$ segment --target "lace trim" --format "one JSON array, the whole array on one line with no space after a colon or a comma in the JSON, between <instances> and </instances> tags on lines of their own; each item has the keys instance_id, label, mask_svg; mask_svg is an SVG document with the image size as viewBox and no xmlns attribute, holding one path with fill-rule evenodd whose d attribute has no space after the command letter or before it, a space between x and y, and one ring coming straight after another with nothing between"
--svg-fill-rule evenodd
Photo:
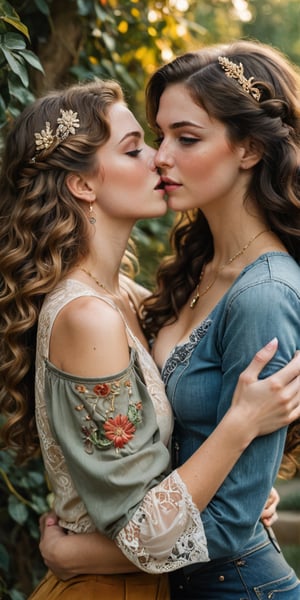
<instances>
[{"instance_id":1,"label":"lace trim","mask_svg":"<svg viewBox=\"0 0 300 600\"><path fill-rule=\"evenodd\" d=\"M188 341L182 344L177 345L171 352L165 363L161 373L162 380L166 386L169 379L172 374L175 370L179 364L188 361L195 347L199 342L206 334L212 322L210 319L205 319L192 332L190 336Z\"/></svg>"},{"instance_id":2,"label":"lace trim","mask_svg":"<svg viewBox=\"0 0 300 600\"><path fill-rule=\"evenodd\" d=\"M156 573L169 572L194 563L209 561L207 542L200 514L178 472L174 470L169 476L146 494L143 501L132 517L130 522L120 531L115 541L127 558L141 569L150 573Z\"/></svg>"}]
</instances>

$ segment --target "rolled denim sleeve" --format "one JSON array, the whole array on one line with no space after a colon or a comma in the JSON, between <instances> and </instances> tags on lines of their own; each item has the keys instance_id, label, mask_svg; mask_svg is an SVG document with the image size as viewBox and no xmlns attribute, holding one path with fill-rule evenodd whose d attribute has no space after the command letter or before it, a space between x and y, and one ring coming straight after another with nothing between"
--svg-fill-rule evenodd
<instances>
[{"instance_id":1,"label":"rolled denim sleeve","mask_svg":"<svg viewBox=\"0 0 300 600\"><path fill-rule=\"evenodd\" d=\"M219 352L222 358L222 385L217 414L217 423L221 420L231 403L234 391L239 375L248 365L258 350L276 336L279 341L279 347L275 356L261 373L260 377L265 377L275 372L289 361L300 346L300 309L299 292L297 288L277 280L267 279L236 290L229 298L220 326L217 343ZM255 532L255 541L260 527L263 534L259 519L270 490L276 477L281 460L285 441L286 429L282 428L272 434L256 438L243 454L208 507L202 514L202 518L208 543L210 559L233 555L248 544Z\"/></svg>"}]
</instances>

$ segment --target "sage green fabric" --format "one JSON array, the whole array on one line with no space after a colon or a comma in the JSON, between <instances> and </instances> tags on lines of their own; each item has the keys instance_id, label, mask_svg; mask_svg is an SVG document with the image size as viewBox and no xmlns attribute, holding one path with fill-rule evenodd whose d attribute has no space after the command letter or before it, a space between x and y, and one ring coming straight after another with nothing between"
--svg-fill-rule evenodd
<instances>
[{"instance_id":1,"label":"sage green fabric","mask_svg":"<svg viewBox=\"0 0 300 600\"><path fill-rule=\"evenodd\" d=\"M112 538L126 525L147 491L162 479L169 466L169 452L161 441L154 408L142 375L135 349L131 349L130 363L128 368L110 378L87 378L77 377L60 371L45 358L45 400L50 424L54 436L61 447L74 485L97 529ZM103 424L108 418L112 395L115 404L113 416L127 415L129 403L137 413L141 415L141 423L136 423L133 437L121 448L117 448L112 444L104 449L96 445L109 441L101 434ZM106 395L107 390L114 392ZM92 437L95 443L88 441Z\"/></svg>"}]
</instances>

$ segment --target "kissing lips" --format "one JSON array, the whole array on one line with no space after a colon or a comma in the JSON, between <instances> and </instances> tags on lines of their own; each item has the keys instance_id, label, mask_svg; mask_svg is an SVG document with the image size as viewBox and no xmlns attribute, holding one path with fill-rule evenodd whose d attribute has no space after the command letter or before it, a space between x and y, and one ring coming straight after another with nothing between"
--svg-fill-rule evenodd
<instances>
[{"instance_id":1,"label":"kissing lips","mask_svg":"<svg viewBox=\"0 0 300 600\"><path fill-rule=\"evenodd\" d=\"M169 193L181 187L182 187L182 185L174 180L171 179L167 177L162 177L162 182L164 186L166 193Z\"/></svg>"}]
</instances>

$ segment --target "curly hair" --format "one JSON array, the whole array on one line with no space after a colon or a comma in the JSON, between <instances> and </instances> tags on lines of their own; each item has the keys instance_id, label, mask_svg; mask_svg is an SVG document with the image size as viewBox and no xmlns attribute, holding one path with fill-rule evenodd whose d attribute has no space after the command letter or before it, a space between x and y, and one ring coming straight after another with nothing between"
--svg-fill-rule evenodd
<instances>
[{"instance_id":1,"label":"curly hair","mask_svg":"<svg viewBox=\"0 0 300 600\"><path fill-rule=\"evenodd\" d=\"M278 236L292 256L299 262L300 256L300 74L282 53L264 44L242 40L229 44L208 47L196 52L187 53L160 68L150 79L146 91L146 105L148 121L153 130L157 132L156 118L161 96L168 85L176 83L182 83L195 103L205 109L209 115L225 125L229 142L233 143L252 138L262 150L262 158L253 169L253 175L247 191L245 203L249 197L257 203L269 228ZM144 330L149 339L154 338L162 326L176 320L180 310L195 288L204 265L212 259L214 251L213 240L208 223L201 210L196 209L177 215L170 237L172 255L165 258L158 269L156 290L143 304ZM252 85L259 90L260 98L256 99L233 78L226 77L218 61L219 56L226 57L236 64L242 63L246 79L254 77Z\"/></svg>"},{"instance_id":2,"label":"curly hair","mask_svg":"<svg viewBox=\"0 0 300 600\"><path fill-rule=\"evenodd\" d=\"M65 90L51 92L25 109L15 122L6 140L0 177L0 221L1 225L0 256L0 409L5 418L1 433L2 441L6 447L12 448L19 459L24 460L33 455L39 448L34 416L34 372L36 333L39 310L45 294L51 291L62 277L88 253L88 220L83 208L70 192L66 184L66 178L69 172L89 173L96 170L96 151L109 139L110 133L107 111L113 103L124 100L122 90L116 82L97 80L72 86ZM48 122L51 129L55 129L61 110L77 112L80 122L75 134L54 142L48 147L36 153L34 133L42 131Z\"/></svg>"}]
</instances>

